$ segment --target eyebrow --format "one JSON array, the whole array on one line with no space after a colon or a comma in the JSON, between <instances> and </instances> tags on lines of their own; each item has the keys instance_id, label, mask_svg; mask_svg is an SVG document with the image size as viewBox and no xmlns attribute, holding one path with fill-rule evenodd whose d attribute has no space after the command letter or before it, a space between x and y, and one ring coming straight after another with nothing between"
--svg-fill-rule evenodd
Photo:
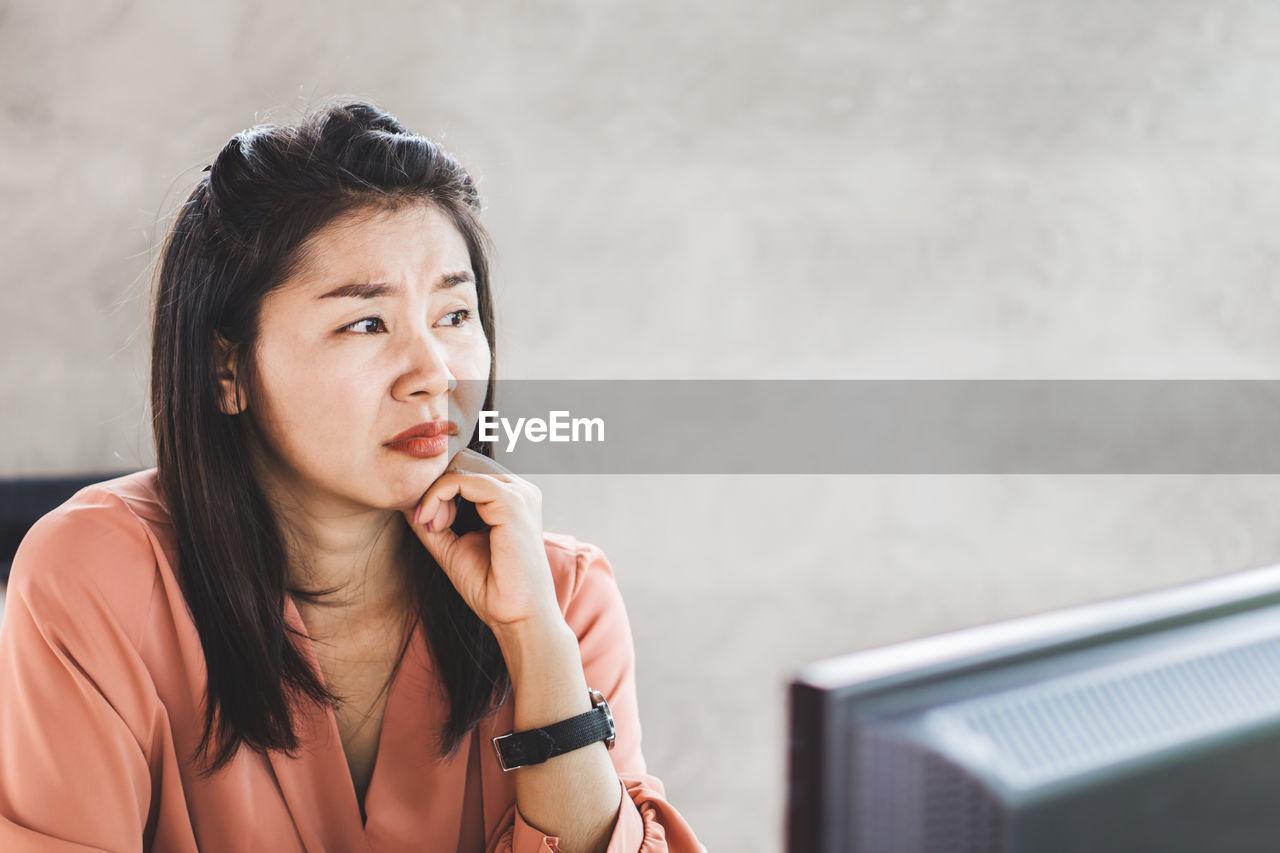
<instances>
[{"instance_id":1,"label":"eyebrow","mask_svg":"<svg viewBox=\"0 0 1280 853\"><path fill-rule=\"evenodd\" d=\"M318 299L337 298L351 298L372 299L387 295L397 295L401 289L396 285L388 283L350 283L335 288L317 297ZM460 271L441 275L431 290L446 290L475 280L470 271Z\"/></svg>"}]
</instances>

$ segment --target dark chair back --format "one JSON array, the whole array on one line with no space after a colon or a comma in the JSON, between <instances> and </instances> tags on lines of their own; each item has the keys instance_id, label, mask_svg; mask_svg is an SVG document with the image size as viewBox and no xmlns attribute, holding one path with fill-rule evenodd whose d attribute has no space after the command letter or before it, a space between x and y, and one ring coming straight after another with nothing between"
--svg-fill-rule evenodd
<instances>
[{"instance_id":1,"label":"dark chair back","mask_svg":"<svg viewBox=\"0 0 1280 853\"><path fill-rule=\"evenodd\" d=\"M21 540L29 529L40 517L59 506L83 487L120 476L125 472L85 475L67 475L0 478L0 585L7 582L13 557Z\"/></svg>"}]
</instances>

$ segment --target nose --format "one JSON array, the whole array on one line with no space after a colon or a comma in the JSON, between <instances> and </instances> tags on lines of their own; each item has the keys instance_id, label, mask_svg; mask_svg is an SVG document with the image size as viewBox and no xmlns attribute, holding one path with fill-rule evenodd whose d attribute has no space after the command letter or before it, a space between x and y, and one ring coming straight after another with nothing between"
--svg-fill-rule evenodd
<instances>
[{"instance_id":1,"label":"nose","mask_svg":"<svg viewBox=\"0 0 1280 853\"><path fill-rule=\"evenodd\" d=\"M453 388L456 382L447 362L445 347L431 335L429 331L419 332L405 339L401 361L401 368L392 386L392 395L395 400L408 401L415 396L438 396Z\"/></svg>"}]
</instances>

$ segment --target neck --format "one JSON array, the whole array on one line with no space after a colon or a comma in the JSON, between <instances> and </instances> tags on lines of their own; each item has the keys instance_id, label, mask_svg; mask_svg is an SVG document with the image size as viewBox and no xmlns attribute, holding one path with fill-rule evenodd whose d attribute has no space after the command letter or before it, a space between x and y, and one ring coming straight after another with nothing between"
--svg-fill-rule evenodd
<instances>
[{"instance_id":1,"label":"neck","mask_svg":"<svg viewBox=\"0 0 1280 853\"><path fill-rule=\"evenodd\" d=\"M295 605L310 621L356 629L371 628L386 622L400 620L413 605L413 587L405 554L408 536L412 535L399 512L376 510L353 511L351 507L324 506L298 500L290 490L270 489L286 552L289 588L312 593L326 593L313 597L295 594Z\"/></svg>"},{"instance_id":2,"label":"neck","mask_svg":"<svg viewBox=\"0 0 1280 853\"><path fill-rule=\"evenodd\" d=\"M287 588L314 593L327 593L313 598L295 594L295 604L311 630L320 625L333 632L377 630L390 623L398 624L415 605L409 561L405 557L406 538L413 535L399 511L358 506L326 496L309 493L305 487L291 481L255 451L256 471L280 526L288 565Z\"/></svg>"},{"instance_id":3,"label":"neck","mask_svg":"<svg viewBox=\"0 0 1280 853\"><path fill-rule=\"evenodd\" d=\"M413 595L403 554L406 526L398 512L376 513L357 517L327 518L294 510L281 510L281 519L289 565L289 586L294 589L329 593L314 600L301 597L297 606L341 616L344 621L361 623L399 617Z\"/></svg>"}]
</instances>

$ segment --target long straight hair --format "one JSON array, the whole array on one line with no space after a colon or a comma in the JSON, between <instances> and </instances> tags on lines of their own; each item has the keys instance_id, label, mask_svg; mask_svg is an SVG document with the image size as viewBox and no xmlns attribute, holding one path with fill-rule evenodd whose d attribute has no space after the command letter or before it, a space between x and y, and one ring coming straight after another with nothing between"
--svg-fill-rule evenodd
<instances>
[{"instance_id":1,"label":"long straight hair","mask_svg":"<svg viewBox=\"0 0 1280 853\"><path fill-rule=\"evenodd\" d=\"M332 591L291 588L282 527L251 466L252 417L222 413L216 363L219 337L236 349L237 381L253 388L253 354L262 299L291 275L306 239L337 218L359 210L430 203L446 215L465 239L476 281L479 318L488 340L491 366L483 408L492 409L496 363L494 315L489 278L489 237L479 220L480 198L468 172L433 141L407 131L395 118L365 102L321 107L293 126L259 125L232 137L181 206L161 252L152 317L151 402L159 486L176 534L179 581L201 640L208 676L201 740L191 759L209 776L232 760L242 744L260 752L279 750L293 757L300 744L292 721L299 702L341 703L305 659L283 615L288 593L317 601ZM404 536L414 579L415 610L449 699L450 715L436 736L440 757L454 755L468 731L511 695L509 673L494 634L467 605L415 534ZM473 505L462 501L453 529L460 534L484 527ZM469 448L490 456L490 446L473 434Z\"/></svg>"}]
</instances>

